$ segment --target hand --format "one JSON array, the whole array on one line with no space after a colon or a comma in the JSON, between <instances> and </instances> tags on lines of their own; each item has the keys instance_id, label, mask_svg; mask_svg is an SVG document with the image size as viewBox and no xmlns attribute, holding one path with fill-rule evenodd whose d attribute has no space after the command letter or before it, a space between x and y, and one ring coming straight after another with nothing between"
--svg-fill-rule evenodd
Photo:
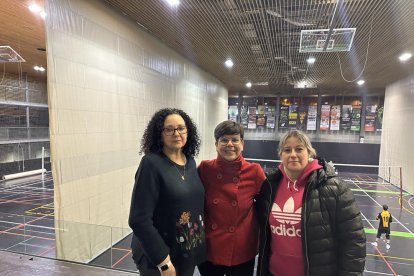
<instances>
[{"instance_id":1,"label":"hand","mask_svg":"<svg viewBox=\"0 0 414 276\"><path fill-rule=\"evenodd\" d=\"M161 272L161 276L176 276L176 272L175 268L173 264L171 264L169 268L166 270Z\"/></svg>"}]
</instances>

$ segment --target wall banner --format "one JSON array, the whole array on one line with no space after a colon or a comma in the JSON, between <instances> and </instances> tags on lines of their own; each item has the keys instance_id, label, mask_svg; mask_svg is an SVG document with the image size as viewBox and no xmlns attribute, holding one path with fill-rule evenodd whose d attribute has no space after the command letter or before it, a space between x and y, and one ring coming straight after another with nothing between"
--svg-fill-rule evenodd
<instances>
[{"instance_id":1,"label":"wall banner","mask_svg":"<svg viewBox=\"0 0 414 276\"><path fill-rule=\"evenodd\" d=\"M298 117L297 124L296 128L299 130L306 130L307 126L307 116L308 106L300 106L299 108L299 112Z\"/></svg>"},{"instance_id":2,"label":"wall banner","mask_svg":"<svg viewBox=\"0 0 414 276\"><path fill-rule=\"evenodd\" d=\"M340 105L334 105L331 107L330 118L330 130L339 130L340 128Z\"/></svg>"},{"instance_id":3,"label":"wall banner","mask_svg":"<svg viewBox=\"0 0 414 276\"><path fill-rule=\"evenodd\" d=\"M368 132L372 132L375 131L375 123L377 106L375 105L371 105L373 106L366 106L365 118L364 131Z\"/></svg>"},{"instance_id":4,"label":"wall banner","mask_svg":"<svg viewBox=\"0 0 414 276\"><path fill-rule=\"evenodd\" d=\"M344 105L342 106L341 123L341 129L344 130L349 130L351 126L351 125L352 105Z\"/></svg>"},{"instance_id":5,"label":"wall banner","mask_svg":"<svg viewBox=\"0 0 414 276\"><path fill-rule=\"evenodd\" d=\"M321 117L320 126L320 130L329 130L330 112L330 105L322 105L321 108Z\"/></svg>"},{"instance_id":6,"label":"wall banner","mask_svg":"<svg viewBox=\"0 0 414 276\"><path fill-rule=\"evenodd\" d=\"M317 114L317 106L309 106L308 111L307 128L305 129L310 130L316 130Z\"/></svg>"},{"instance_id":7,"label":"wall banner","mask_svg":"<svg viewBox=\"0 0 414 276\"><path fill-rule=\"evenodd\" d=\"M248 126L248 107L246 106L242 106L241 111L240 119L241 121L241 125L245 128L249 127Z\"/></svg>"},{"instance_id":8,"label":"wall banner","mask_svg":"<svg viewBox=\"0 0 414 276\"><path fill-rule=\"evenodd\" d=\"M289 111L289 106L280 106L280 111L279 124L279 128L282 129L286 128L288 127L288 123L289 117L288 119Z\"/></svg>"},{"instance_id":9,"label":"wall banner","mask_svg":"<svg viewBox=\"0 0 414 276\"><path fill-rule=\"evenodd\" d=\"M360 131L361 127L360 125L361 117L361 106L352 106L351 121L351 126L350 130L353 131Z\"/></svg>"},{"instance_id":10,"label":"wall banner","mask_svg":"<svg viewBox=\"0 0 414 276\"><path fill-rule=\"evenodd\" d=\"M237 122L238 108L238 106L229 106L228 113L228 119L233 121Z\"/></svg>"},{"instance_id":11,"label":"wall banner","mask_svg":"<svg viewBox=\"0 0 414 276\"><path fill-rule=\"evenodd\" d=\"M275 128L275 117L276 107L272 106L267 106L266 109L266 118L267 116L266 124L266 128L273 129Z\"/></svg>"},{"instance_id":12,"label":"wall banner","mask_svg":"<svg viewBox=\"0 0 414 276\"><path fill-rule=\"evenodd\" d=\"M291 128L296 128L298 116L298 105L290 105L289 108L289 113L288 118L289 116L288 127Z\"/></svg>"}]
</instances>

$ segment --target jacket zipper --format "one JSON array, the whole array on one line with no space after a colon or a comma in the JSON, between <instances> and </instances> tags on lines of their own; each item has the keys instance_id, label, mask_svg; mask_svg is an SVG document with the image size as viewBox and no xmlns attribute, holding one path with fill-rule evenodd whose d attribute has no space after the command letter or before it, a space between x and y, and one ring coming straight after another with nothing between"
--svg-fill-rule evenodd
<instances>
[{"instance_id":1,"label":"jacket zipper","mask_svg":"<svg viewBox=\"0 0 414 276\"><path fill-rule=\"evenodd\" d=\"M321 179L320 178L319 173L319 169L316 173L317 174L316 178L312 177L312 173L308 178L308 183L306 186L305 190L305 194L303 206L304 209L303 224L304 233L301 234L304 235L305 255L306 265L306 269L305 274L308 276L310 275L310 271L309 273L310 267L308 253L307 234L306 236L307 231L306 229L308 212L307 209L308 196L309 192L316 184L315 185L316 179Z\"/></svg>"},{"instance_id":2,"label":"jacket zipper","mask_svg":"<svg viewBox=\"0 0 414 276\"><path fill-rule=\"evenodd\" d=\"M269 203L267 206L267 211L266 222L264 232L264 245L262 251L262 256L260 266L260 270L263 276L263 262L265 250L267 242L267 229L269 221L270 210L272 195L272 186L268 180L267 178L266 181L269 185L270 189L269 198Z\"/></svg>"},{"instance_id":3,"label":"jacket zipper","mask_svg":"<svg viewBox=\"0 0 414 276\"><path fill-rule=\"evenodd\" d=\"M306 233L307 233L306 227L307 219L307 199L309 191L310 190L309 185L306 186L308 186L306 190L304 204L303 202L304 208L303 225L304 233L301 234L304 235L305 254L306 266L306 275L309 275L309 265L308 252L307 237Z\"/></svg>"}]
</instances>

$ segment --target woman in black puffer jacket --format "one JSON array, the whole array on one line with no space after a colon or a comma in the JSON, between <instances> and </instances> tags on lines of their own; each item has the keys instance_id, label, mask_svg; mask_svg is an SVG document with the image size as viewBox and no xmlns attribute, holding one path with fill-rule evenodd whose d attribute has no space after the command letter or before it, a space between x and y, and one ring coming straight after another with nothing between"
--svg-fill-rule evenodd
<instances>
[{"instance_id":1,"label":"woman in black puffer jacket","mask_svg":"<svg viewBox=\"0 0 414 276\"><path fill-rule=\"evenodd\" d=\"M269 175L256 199L256 208L261 226L260 239L259 260L257 268L257 276L275 275L280 276L289 275L293 276L312 275L318 276L339 275L362 275L364 269L366 252L366 240L360 212L352 192L343 181L335 173L332 167L323 160L313 159L316 155L315 151L306 135L299 131L294 130L285 134L282 138L279 145L279 154L282 161L277 170Z\"/></svg>"}]
</instances>

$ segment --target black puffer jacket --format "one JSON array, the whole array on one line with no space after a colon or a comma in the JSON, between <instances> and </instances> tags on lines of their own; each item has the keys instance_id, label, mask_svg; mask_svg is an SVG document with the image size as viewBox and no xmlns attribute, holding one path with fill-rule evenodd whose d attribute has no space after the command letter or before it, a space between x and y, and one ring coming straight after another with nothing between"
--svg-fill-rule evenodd
<instances>
[{"instance_id":1,"label":"black puffer jacket","mask_svg":"<svg viewBox=\"0 0 414 276\"><path fill-rule=\"evenodd\" d=\"M302 243L304 262L304 271L306 276L311 275L325 276L332 275L362 275L364 269L366 253L366 239L360 212L352 192L342 180L336 176L332 167L320 159L318 163L324 167L311 173L308 179L303 196L301 217L302 227ZM268 271L269 264L270 238L269 215L282 174L278 169L267 177L256 200L259 221L261 226L260 236L259 260L257 270L257 276L267 276L272 274Z\"/></svg>"}]
</instances>

